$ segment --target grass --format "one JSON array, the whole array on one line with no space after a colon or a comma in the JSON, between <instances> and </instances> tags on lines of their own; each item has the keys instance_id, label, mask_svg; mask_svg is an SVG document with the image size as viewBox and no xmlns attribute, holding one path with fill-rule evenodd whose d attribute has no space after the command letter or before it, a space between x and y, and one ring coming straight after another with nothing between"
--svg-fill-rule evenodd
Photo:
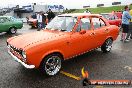
<instances>
[{"instance_id":1,"label":"grass","mask_svg":"<svg viewBox=\"0 0 132 88\"><path fill-rule=\"evenodd\" d=\"M103 13L109 13L113 11L113 10L116 11L120 11L124 9L124 6L114 6L110 7L104 7L92 8L88 8L89 11L92 11L90 12L96 14ZM76 9L76 10L71 13L82 13L87 9ZM131 4L130 9L132 9L132 5Z\"/></svg>"}]
</instances>

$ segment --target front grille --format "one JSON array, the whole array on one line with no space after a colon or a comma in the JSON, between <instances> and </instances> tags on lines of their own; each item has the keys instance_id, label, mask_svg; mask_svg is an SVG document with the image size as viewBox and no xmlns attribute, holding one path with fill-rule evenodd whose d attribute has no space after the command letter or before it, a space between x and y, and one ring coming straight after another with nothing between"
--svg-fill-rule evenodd
<instances>
[{"instance_id":1,"label":"front grille","mask_svg":"<svg viewBox=\"0 0 132 88\"><path fill-rule=\"evenodd\" d=\"M21 50L16 48L17 47L11 46L10 47L11 49L16 52L20 54L21 56L22 51Z\"/></svg>"},{"instance_id":2,"label":"front grille","mask_svg":"<svg viewBox=\"0 0 132 88\"><path fill-rule=\"evenodd\" d=\"M10 47L8 47L11 53L18 58L22 60L23 59L22 54L22 50L19 49L11 45L10 46L8 45Z\"/></svg>"}]
</instances>

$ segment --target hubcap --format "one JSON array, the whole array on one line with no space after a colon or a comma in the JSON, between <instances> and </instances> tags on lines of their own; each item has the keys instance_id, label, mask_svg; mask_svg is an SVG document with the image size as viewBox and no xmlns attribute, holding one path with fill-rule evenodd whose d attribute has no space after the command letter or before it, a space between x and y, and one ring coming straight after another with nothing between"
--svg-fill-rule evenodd
<instances>
[{"instance_id":1,"label":"hubcap","mask_svg":"<svg viewBox=\"0 0 132 88\"><path fill-rule=\"evenodd\" d=\"M109 51L111 50L113 41L110 39L106 42L106 50Z\"/></svg>"},{"instance_id":2,"label":"hubcap","mask_svg":"<svg viewBox=\"0 0 132 88\"><path fill-rule=\"evenodd\" d=\"M110 39L106 42L106 50L109 51L111 50L113 41Z\"/></svg>"},{"instance_id":3,"label":"hubcap","mask_svg":"<svg viewBox=\"0 0 132 88\"><path fill-rule=\"evenodd\" d=\"M48 59L46 62L45 66L45 70L48 75L53 75L57 74L60 70L61 66L61 58L58 56L53 56L49 58Z\"/></svg>"},{"instance_id":4,"label":"hubcap","mask_svg":"<svg viewBox=\"0 0 132 88\"><path fill-rule=\"evenodd\" d=\"M16 33L16 29L12 28L11 31L11 33L14 33L12 34Z\"/></svg>"}]
</instances>

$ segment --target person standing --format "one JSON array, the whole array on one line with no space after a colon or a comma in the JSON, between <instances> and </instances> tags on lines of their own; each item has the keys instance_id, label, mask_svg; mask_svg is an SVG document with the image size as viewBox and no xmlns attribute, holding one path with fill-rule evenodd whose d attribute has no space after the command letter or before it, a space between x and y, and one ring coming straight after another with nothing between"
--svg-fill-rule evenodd
<instances>
[{"instance_id":1,"label":"person standing","mask_svg":"<svg viewBox=\"0 0 132 88\"><path fill-rule=\"evenodd\" d=\"M42 13L40 11L37 15L38 26L38 30L39 32L41 28L42 30Z\"/></svg>"},{"instance_id":2,"label":"person standing","mask_svg":"<svg viewBox=\"0 0 132 88\"><path fill-rule=\"evenodd\" d=\"M42 12L42 28L45 28L46 22L46 17L44 12Z\"/></svg>"},{"instance_id":3,"label":"person standing","mask_svg":"<svg viewBox=\"0 0 132 88\"><path fill-rule=\"evenodd\" d=\"M85 12L84 10L84 13L88 13L91 14L91 13L87 8Z\"/></svg>"},{"instance_id":4,"label":"person standing","mask_svg":"<svg viewBox=\"0 0 132 88\"><path fill-rule=\"evenodd\" d=\"M132 39L132 19L130 19L129 26L129 32L127 36L127 39ZM129 12L132 17L132 8Z\"/></svg>"},{"instance_id":5,"label":"person standing","mask_svg":"<svg viewBox=\"0 0 132 88\"><path fill-rule=\"evenodd\" d=\"M116 16L115 11L112 11L110 15L109 13L109 18L110 20L114 20L117 19L117 14Z\"/></svg>"},{"instance_id":6,"label":"person standing","mask_svg":"<svg viewBox=\"0 0 132 88\"><path fill-rule=\"evenodd\" d=\"M55 15L51 10L50 8L47 14L49 15L47 15L48 21L49 23L55 16Z\"/></svg>"},{"instance_id":7,"label":"person standing","mask_svg":"<svg viewBox=\"0 0 132 88\"><path fill-rule=\"evenodd\" d=\"M127 34L129 30L129 20L132 18L129 13L129 8L130 7L126 6L123 8L125 9L122 16L122 30L123 28L122 32L121 41L126 42L124 41L128 41L130 40L126 39Z\"/></svg>"}]
</instances>

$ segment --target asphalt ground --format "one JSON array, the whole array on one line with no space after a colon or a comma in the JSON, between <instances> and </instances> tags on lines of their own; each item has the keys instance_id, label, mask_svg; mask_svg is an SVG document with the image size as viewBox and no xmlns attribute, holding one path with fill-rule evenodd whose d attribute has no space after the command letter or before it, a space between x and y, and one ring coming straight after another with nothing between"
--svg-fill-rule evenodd
<instances>
[{"instance_id":1,"label":"asphalt ground","mask_svg":"<svg viewBox=\"0 0 132 88\"><path fill-rule=\"evenodd\" d=\"M14 61L13 59L7 52L6 40L10 37L27 33L37 31L37 29L30 29L30 26L29 26L25 24L23 28L20 30L18 30L17 34L13 35L10 35L6 33L0 33L0 88L83 88L82 84L82 80L78 80L75 78L80 78L82 77L81 73L81 69L84 67L85 70L89 72L89 79L94 80L100 79L101 80L119 80L123 79L128 80L132 80L132 39L130 42L124 43L120 41L120 37L119 35L118 39L114 42L112 50L110 53L104 53L99 49L95 50L74 58L70 60L68 60L63 63L63 67L61 73L60 73L57 75L52 77L48 77L39 72L37 69L26 69L20 64ZM132 85L126 86L128 85L122 85L122 87L120 86L116 86L119 88L132 88ZM91 87L98 88L103 88L103 86L101 85L99 86L93 86ZM108 88L114 88L114 85L110 85L112 86L108 86ZM85 88L89 88L88 86Z\"/></svg>"}]
</instances>

